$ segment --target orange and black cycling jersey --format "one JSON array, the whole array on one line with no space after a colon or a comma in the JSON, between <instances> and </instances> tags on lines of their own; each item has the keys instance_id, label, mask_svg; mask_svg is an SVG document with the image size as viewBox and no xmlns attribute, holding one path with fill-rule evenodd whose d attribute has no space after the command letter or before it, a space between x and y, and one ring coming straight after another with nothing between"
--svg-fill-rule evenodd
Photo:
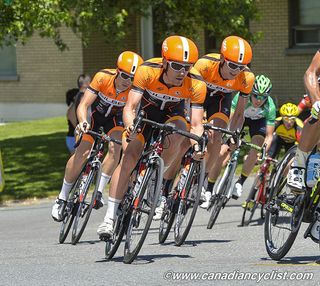
<instances>
[{"instance_id":1,"label":"orange and black cycling jersey","mask_svg":"<svg viewBox=\"0 0 320 286\"><path fill-rule=\"evenodd\" d=\"M299 142L300 138L301 138L301 134L303 126L303 122L298 118L296 118L295 123L291 129L290 127L289 131L284 125L282 119L282 117L278 117L275 121L275 133L280 137L287 143L290 143Z\"/></svg>"},{"instance_id":2,"label":"orange and black cycling jersey","mask_svg":"<svg viewBox=\"0 0 320 286\"><path fill-rule=\"evenodd\" d=\"M220 73L220 54L212 53L213 54L208 54L199 59L194 66L199 72L203 78L207 85L207 93L209 96L230 94L235 91L239 91L241 96L247 96L251 91L254 83L255 77L253 73L247 68L238 74L234 79L228 80L223 79Z\"/></svg>"},{"instance_id":3,"label":"orange and black cycling jersey","mask_svg":"<svg viewBox=\"0 0 320 286\"><path fill-rule=\"evenodd\" d=\"M88 88L91 92L98 96L92 105L92 112L96 110L99 114L105 117L111 116L121 112L126 102L128 97L129 89L122 92L117 92L115 85L115 79L117 75L116 70L112 69L105 69L98 72L94 77Z\"/></svg>"},{"instance_id":4,"label":"orange and black cycling jersey","mask_svg":"<svg viewBox=\"0 0 320 286\"><path fill-rule=\"evenodd\" d=\"M167 109L177 105L184 100L190 99L191 107L202 107L206 94L206 86L199 73L193 68L190 71L180 86L173 86L169 87L164 83L163 78L164 69L162 63L162 58L154 58L145 62L138 68L134 78L132 89L142 94L144 99L148 103L146 104L156 106L161 110ZM145 106L142 106L143 109Z\"/></svg>"}]
</instances>

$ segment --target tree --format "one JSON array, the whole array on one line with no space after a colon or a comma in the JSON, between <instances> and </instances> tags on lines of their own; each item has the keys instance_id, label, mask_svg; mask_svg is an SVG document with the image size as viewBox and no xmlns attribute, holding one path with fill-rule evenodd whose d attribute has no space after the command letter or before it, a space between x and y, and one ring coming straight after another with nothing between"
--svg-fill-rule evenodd
<instances>
[{"instance_id":1,"label":"tree","mask_svg":"<svg viewBox=\"0 0 320 286\"><path fill-rule=\"evenodd\" d=\"M170 34L181 34L194 38L201 28L207 29L216 36L221 37L233 33L255 40L256 35L249 33L248 24L249 19L258 19L256 4L257 0L129 0L122 0L118 1L108 0L3 0L0 4L0 45L14 43L18 41L24 43L37 31L41 36L52 38L61 51L68 48L61 37L60 29L65 26L71 28L82 40L86 44L90 34L98 29L104 33L106 40L119 41L124 38L130 27L129 15L145 16L147 8L151 6L157 18L162 20L154 23L155 37L158 42Z\"/></svg>"}]
</instances>

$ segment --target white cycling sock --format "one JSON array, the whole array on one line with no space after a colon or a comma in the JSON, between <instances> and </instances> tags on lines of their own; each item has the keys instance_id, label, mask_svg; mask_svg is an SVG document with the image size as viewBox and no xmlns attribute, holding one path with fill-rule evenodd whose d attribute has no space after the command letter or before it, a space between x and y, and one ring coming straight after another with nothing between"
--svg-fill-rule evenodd
<instances>
[{"instance_id":1,"label":"white cycling sock","mask_svg":"<svg viewBox=\"0 0 320 286\"><path fill-rule=\"evenodd\" d=\"M64 178L62 187L59 195L58 198L66 201L68 198L69 193L74 183L75 182L69 183L64 179L66 178Z\"/></svg>"},{"instance_id":2,"label":"white cycling sock","mask_svg":"<svg viewBox=\"0 0 320 286\"><path fill-rule=\"evenodd\" d=\"M101 176L98 188L98 192L103 193L105 187L109 182L111 178L112 177L104 173L102 173Z\"/></svg>"},{"instance_id":3,"label":"white cycling sock","mask_svg":"<svg viewBox=\"0 0 320 286\"><path fill-rule=\"evenodd\" d=\"M306 163L308 156L311 152L304 152L297 148L296 154L294 160L292 164L292 167L295 167L306 168Z\"/></svg>"},{"instance_id":4,"label":"white cycling sock","mask_svg":"<svg viewBox=\"0 0 320 286\"><path fill-rule=\"evenodd\" d=\"M116 213L118 209L119 203L120 205L121 200L113 198L112 199L109 195L108 202L107 211L104 220L105 222L111 219L114 220L116 219Z\"/></svg>"}]
</instances>

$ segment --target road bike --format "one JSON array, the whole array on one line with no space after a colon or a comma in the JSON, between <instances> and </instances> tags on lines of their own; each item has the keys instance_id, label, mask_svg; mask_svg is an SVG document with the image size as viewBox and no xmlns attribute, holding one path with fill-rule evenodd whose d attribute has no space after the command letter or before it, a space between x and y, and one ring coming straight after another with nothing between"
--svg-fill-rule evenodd
<instances>
[{"instance_id":1,"label":"road bike","mask_svg":"<svg viewBox=\"0 0 320 286\"><path fill-rule=\"evenodd\" d=\"M278 162L277 160L270 157L267 157L261 165L257 174L250 189L248 196L246 200L242 205L244 209L241 222L241 226L248 226L252 220L256 210L260 204L261 207L260 212L260 217L263 221L265 217L265 206L269 192L270 192L270 187L272 184L275 172L275 166Z\"/></svg>"},{"instance_id":2,"label":"road bike","mask_svg":"<svg viewBox=\"0 0 320 286\"><path fill-rule=\"evenodd\" d=\"M101 174L101 163L103 159L105 143L112 142L117 144L121 144L121 141L112 138L105 134L101 128L100 133L89 130L87 133L94 138L94 142L84 165L69 194L65 208L62 210L63 214L63 218L60 230L59 238L59 242L64 243L72 226L72 232L71 243L75 245L81 237L84 231L92 211L96 204L97 191ZM80 133L79 139L76 144L75 148L79 146L84 133Z\"/></svg>"},{"instance_id":3,"label":"road bike","mask_svg":"<svg viewBox=\"0 0 320 286\"><path fill-rule=\"evenodd\" d=\"M126 234L124 250L124 263L132 263L137 256L144 242L153 219L154 213L158 203L162 185L164 166L163 160L161 157L164 147L165 139L168 135L175 133L195 140L201 142L201 137L179 129L170 123L166 124L162 124L143 118L144 114L141 111L134 122L134 133L142 123L152 126L159 131L153 142L147 144L136 167L133 171L131 177L128 190L118 209L118 215L115 223L114 234L112 238L106 240L106 244L105 253L108 260L112 258L116 252L121 242L124 235Z\"/></svg>"},{"instance_id":4,"label":"road bike","mask_svg":"<svg viewBox=\"0 0 320 286\"><path fill-rule=\"evenodd\" d=\"M219 179L215 193L212 196L209 203L208 210L212 210L211 211L209 219L207 226L208 229L211 229L215 223L221 210L226 206L232 195L234 185L233 178L235 174L241 147L247 146L262 153L262 159L265 155L265 150L266 146L261 147L257 145L247 142L243 139L244 133L238 130L233 132L229 131L229 135L231 135L235 143L235 149L231 153L231 157L228 162L226 167L220 179Z\"/></svg>"}]
</instances>

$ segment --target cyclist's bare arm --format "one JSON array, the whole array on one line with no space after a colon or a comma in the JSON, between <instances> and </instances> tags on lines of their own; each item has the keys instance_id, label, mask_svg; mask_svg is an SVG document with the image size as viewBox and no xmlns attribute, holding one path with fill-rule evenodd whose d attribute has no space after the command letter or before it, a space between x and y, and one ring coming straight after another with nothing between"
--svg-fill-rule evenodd
<instances>
[{"instance_id":1,"label":"cyclist's bare arm","mask_svg":"<svg viewBox=\"0 0 320 286\"><path fill-rule=\"evenodd\" d=\"M198 136L202 136L204 130L203 127L203 121L204 111L202 107L198 107L200 108L191 108L191 127L190 132ZM190 140L192 145L193 145L198 142L191 139Z\"/></svg>"},{"instance_id":2,"label":"cyclist's bare arm","mask_svg":"<svg viewBox=\"0 0 320 286\"><path fill-rule=\"evenodd\" d=\"M123 118L124 124L126 128L131 126L133 123L135 117L136 117L138 110L139 105L142 98L142 93L139 92L132 89L131 89L128 95L128 99L124 107L123 112Z\"/></svg>"},{"instance_id":3,"label":"cyclist's bare arm","mask_svg":"<svg viewBox=\"0 0 320 286\"><path fill-rule=\"evenodd\" d=\"M229 129L233 131L234 131L237 129L241 129L243 125L244 121L244 111L248 101L248 96L239 96L239 97L236 108L232 116Z\"/></svg>"},{"instance_id":4,"label":"cyclist's bare arm","mask_svg":"<svg viewBox=\"0 0 320 286\"><path fill-rule=\"evenodd\" d=\"M317 79L320 74L320 51L318 51L313 58L311 63L306 72L304 76L304 81L306 88L307 89L312 102L313 103L320 100L320 93L318 81Z\"/></svg>"},{"instance_id":5,"label":"cyclist's bare arm","mask_svg":"<svg viewBox=\"0 0 320 286\"><path fill-rule=\"evenodd\" d=\"M267 125L266 128L266 134L265 138L264 143L268 145L266 147L266 151L267 153L270 148L272 142L274 130L275 130L275 127L270 125Z\"/></svg>"},{"instance_id":6,"label":"cyclist's bare arm","mask_svg":"<svg viewBox=\"0 0 320 286\"><path fill-rule=\"evenodd\" d=\"M89 107L93 104L97 97L97 95L96 95L87 89L84 94L77 109L77 117L80 123L88 121L87 120L87 111Z\"/></svg>"}]
</instances>

